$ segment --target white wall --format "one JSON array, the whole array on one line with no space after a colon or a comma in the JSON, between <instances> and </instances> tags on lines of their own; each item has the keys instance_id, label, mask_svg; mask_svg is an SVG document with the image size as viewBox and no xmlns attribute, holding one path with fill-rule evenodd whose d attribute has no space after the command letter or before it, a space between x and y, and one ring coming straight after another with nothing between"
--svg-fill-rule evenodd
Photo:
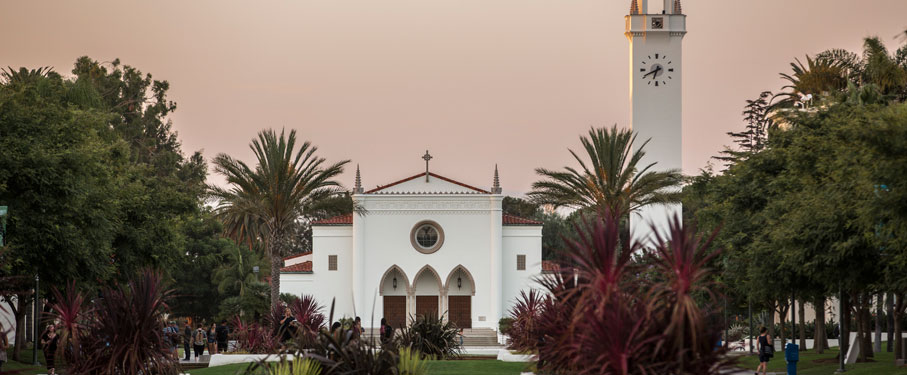
<instances>
[{"instance_id":1,"label":"white wall","mask_svg":"<svg viewBox=\"0 0 907 375\"><path fill-rule=\"evenodd\" d=\"M307 294L314 294L319 303L325 306L325 314L329 314L332 298L336 301L335 305L334 320L344 317L354 317L351 270L352 252L352 226L314 226L313 231L313 259L312 290ZM328 255L338 255L338 269L334 271L328 271Z\"/></svg>"},{"instance_id":2,"label":"white wall","mask_svg":"<svg viewBox=\"0 0 907 375\"><path fill-rule=\"evenodd\" d=\"M503 295L504 307L503 316L507 316L521 290L539 289L540 285L535 280L541 273L542 250L541 246L542 226L505 226L503 232L504 255L503 266ZM517 258L518 254L526 254L526 271L517 271Z\"/></svg>"},{"instance_id":3,"label":"white wall","mask_svg":"<svg viewBox=\"0 0 907 375\"><path fill-rule=\"evenodd\" d=\"M443 283L457 266L461 265L473 275L477 289L472 301L473 327L492 326L489 318L491 277L489 246L491 239L489 220L494 204L487 195L459 195L428 194L424 195L356 195L355 200L366 208L367 213L361 221L364 225L362 231L364 238L364 261L365 307L370 312L374 301L375 321L380 320L383 310L383 300L375 297L378 284L387 270L396 264L412 282L423 266L429 265L435 270ZM415 225L424 220L436 221L444 232L444 242L439 250L431 254L423 254L414 249L410 241L410 232ZM371 326L371 317L361 315L364 325ZM484 317L484 321L479 321L479 317ZM497 198L498 206L501 198ZM402 282L398 277L398 284Z\"/></svg>"}]
</instances>

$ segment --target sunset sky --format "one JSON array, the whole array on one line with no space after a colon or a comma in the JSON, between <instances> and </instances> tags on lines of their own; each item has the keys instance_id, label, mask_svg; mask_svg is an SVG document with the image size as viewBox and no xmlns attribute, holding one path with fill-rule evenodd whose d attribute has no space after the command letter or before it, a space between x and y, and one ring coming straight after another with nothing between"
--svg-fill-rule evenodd
<instances>
[{"instance_id":1,"label":"sunset sky","mask_svg":"<svg viewBox=\"0 0 907 375\"><path fill-rule=\"evenodd\" d=\"M524 194L536 178L535 167L557 168L572 163L567 148L578 148L578 136L592 126L629 125L628 42L623 33L628 0L493 0L147 1L7 1L0 10L0 67L50 67L68 75L76 58L85 54L102 62L117 59L171 83L170 98L179 104L171 118L186 153L201 149L209 160L222 151L251 162L250 141L262 128L291 128L315 144L329 161L353 160L341 182L351 187L356 163L360 165L366 189L414 174L425 168L421 157L427 148L433 156L431 171L477 186L488 187L497 162L505 194ZM682 0L689 33L684 38L684 173L694 174L730 141L725 132L740 130L743 102L764 90L779 90L784 83L778 76L794 59L835 47L860 52L863 37L879 35L892 51L907 41L896 36L907 30L907 0Z\"/></svg>"}]
</instances>

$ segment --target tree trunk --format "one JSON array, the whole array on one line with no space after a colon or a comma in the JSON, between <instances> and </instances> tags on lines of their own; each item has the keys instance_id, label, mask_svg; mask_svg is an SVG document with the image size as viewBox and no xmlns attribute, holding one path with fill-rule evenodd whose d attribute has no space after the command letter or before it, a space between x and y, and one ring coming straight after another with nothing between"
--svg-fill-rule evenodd
<instances>
[{"instance_id":1,"label":"tree trunk","mask_svg":"<svg viewBox=\"0 0 907 375\"><path fill-rule=\"evenodd\" d=\"M873 347L875 352L882 352L881 340L882 342L882 329L881 331L882 323L882 319L884 315L883 308L883 294L879 293L876 297L876 305L877 311L875 321L875 339Z\"/></svg>"},{"instance_id":2,"label":"tree trunk","mask_svg":"<svg viewBox=\"0 0 907 375\"><path fill-rule=\"evenodd\" d=\"M815 318L814 348L817 354L823 354L825 349L829 349L827 340L825 314L825 303L826 299L823 297L817 297L814 302Z\"/></svg>"},{"instance_id":3,"label":"tree trunk","mask_svg":"<svg viewBox=\"0 0 907 375\"><path fill-rule=\"evenodd\" d=\"M798 326L799 330L799 340L800 351L804 351L807 350L806 338L806 334L805 311L805 304L801 297L801 301L798 301L799 306L798 317L799 322Z\"/></svg>"},{"instance_id":4,"label":"tree trunk","mask_svg":"<svg viewBox=\"0 0 907 375\"><path fill-rule=\"evenodd\" d=\"M864 344L863 339L864 330L862 326L863 321L861 307L861 299L862 295L858 293L851 293L851 300L852 302L851 307L854 318L856 338L856 340L861 346ZM857 359L858 362L865 362L866 358L865 353L866 352L865 347L861 347ZM849 342L849 337L846 338Z\"/></svg>"},{"instance_id":5,"label":"tree trunk","mask_svg":"<svg viewBox=\"0 0 907 375\"><path fill-rule=\"evenodd\" d=\"M773 300L769 305L770 307L767 321L766 323L768 331L768 335L772 337L773 339L777 338L774 325L775 304Z\"/></svg>"},{"instance_id":6,"label":"tree trunk","mask_svg":"<svg viewBox=\"0 0 907 375\"><path fill-rule=\"evenodd\" d=\"M893 313L893 322L895 342L894 343L895 359L903 359L903 341L901 338L903 334L903 328L901 323L902 319L902 313L905 306L904 301L905 293L898 293L894 296L896 300Z\"/></svg>"},{"instance_id":7,"label":"tree trunk","mask_svg":"<svg viewBox=\"0 0 907 375\"><path fill-rule=\"evenodd\" d=\"M14 342L13 360L21 361L21 349L25 346L26 338L26 322L27 300L23 295L16 295L16 307L14 307L12 302L8 300L8 304L14 314L14 317L16 321L16 336Z\"/></svg>"},{"instance_id":8,"label":"tree trunk","mask_svg":"<svg viewBox=\"0 0 907 375\"><path fill-rule=\"evenodd\" d=\"M862 321L863 333L863 341L861 347L866 349L865 354L867 358L873 358L874 356L872 340L872 325L871 327L872 320L871 316L872 300L872 295L868 293L865 293L862 298L861 314L863 322Z\"/></svg>"},{"instance_id":9,"label":"tree trunk","mask_svg":"<svg viewBox=\"0 0 907 375\"><path fill-rule=\"evenodd\" d=\"M782 348L786 346L787 342L786 329L786 318L789 307L785 300L779 300L778 305L778 309L780 324L780 337L782 341Z\"/></svg>"},{"instance_id":10,"label":"tree trunk","mask_svg":"<svg viewBox=\"0 0 907 375\"><path fill-rule=\"evenodd\" d=\"M893 350L894 325L893 316L893 293L889 292L890 293L886 293L886 308L887 312L886 315L887 325L886 323L887 331L887 337L886 352L892 352Z\"/></svg>"}]
</instances>

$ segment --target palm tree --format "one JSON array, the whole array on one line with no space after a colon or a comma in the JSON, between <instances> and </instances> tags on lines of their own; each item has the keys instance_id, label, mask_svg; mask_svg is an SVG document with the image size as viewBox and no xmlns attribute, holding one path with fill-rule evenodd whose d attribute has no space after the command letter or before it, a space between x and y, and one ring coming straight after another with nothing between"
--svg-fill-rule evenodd
<instances>
[{"instance_id":1,"label":"palm tree","mask_svg":"<svg viewBox=\"0 0 907 375\"><path fill-rule=\"evenodd\" d=\"M318 206L318 202L330 199L341 192L341 185L334 179L342 173L347 160L327 165L324 158L314 155L318 148L306 141L296 150L296 130L291 130L288 136L282 131L279 137L274 130L269 129L258 132L258 138L252 141L250 147L256 156L257 164L254 169L243 162L221 153L214 159L215 171L226 177L228 188L212 187L211 194L218 201L215 213L225 224L225 235L240 243L245 243L251 248L258 242L271 261L271 306L276 307L279 303L280 269L282 265L282 256L287 250L287 237L299 217L305 215L304 208Z\"/></svg>"},{"instance_id":2,"label":"palm tree","mask_svg":"<svg viewBox=\"0 0 907 375\"><path fill-rule=\"evenodd\" d=\"M636 136L631 130L619 129L615 125L610 130L606 128L590 129L588 135L580 138L588 159L588 163L573 150L568 150L579 164L578 169L569 166L560 171L537 168L535 172L544 178L534 183L528 197L538 203L580 209L593 209L603 213L627 215L645 205L679 203L681 195L678 188L683 178L679 170L657 171L651 170L656 163L652 163L644 166L639 165L645 154L643 150L648 141L647 139L637 151L632 151Z\"/></svg>"}]
</instances>

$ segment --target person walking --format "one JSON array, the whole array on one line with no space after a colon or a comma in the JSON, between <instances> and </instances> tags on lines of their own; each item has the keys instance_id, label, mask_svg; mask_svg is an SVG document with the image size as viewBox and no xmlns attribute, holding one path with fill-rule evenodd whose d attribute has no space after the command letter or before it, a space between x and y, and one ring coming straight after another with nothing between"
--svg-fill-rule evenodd
<instances>
[{"instance_id":1,"label":"person walking","mask_svg":"<svg viewBox=\"0 0 907 375\"><path fill-rule=\"evenodd\" d=\"M227 352L229 348L228 345L229 330L226 320L222 320L217 328L216 336L216 340L217 348L219 352Z\"/></svg>"},{"instance_id":2,"label":"person walking","mask_svg":"<svg viewBox=\"0 0 907 375\"><path fill-rule=\"evenodd\" d=\"M361 325L361 318L357 316L354 320L353 326L351 329L351 340L359 340L361 336L364 332L364 330Z\"/></svg>"},{"instance_id":3,"label":"person walking","mask_svg":"<svg viewBox=\"0 0 907 375\"><path fill-rule=\"evenodd\" d=\"M44 350L45 361L48 372L48 375L55 375L55 354L56 354L59 337L56 332L56 325L50 325L45 332L41 340L41 344Z\"/></svg>"},{"instance_id":4,"label":"person walking","mask_svg":"<svg viewBox=\"0 0 907 375\"><path fill-rule=\"evenodd\" d=\"M207 343L207 334L202 325L198 325L198 327L194 334L193 339L193 345L196 358L196 362L204 353L205 347Z\"/></svg>"},{"instance_id":5,"label":"person walking","mask_svg":"<svg viewBox=\"0 0 907 375\"><path fill-rule=\"evenodd\" d=\"M192 334L193 332L190 325L190 323L187 319L184 323L184 328L182 338L183 343L183 347L185 354L185 361L189 361L191 358L191 349L190 344L192 340Z\"/></svg>"},{"instance_id":6,"label":"person walking","mask_svg":"<svg viewBox=\"0 0 907 375\"><path fill-rule=\"evenodd\" d=\"M386 344L392 339L393 333L393 329L387 322L387 318L382 318L380 324L381 325L379 331L380 339L382 344Z\"/></svg>"},{"instance_id":7,"label":"person walking","mask_svg":"<svg viewBox=\"0 0 907 375\"><path fill-rule=\"evenodd\" d=\"M758 338L759 358L760 363L756 370L756 375L761 371L763 375L766 375L767 369L767 364L774 354L774 348L772 339L770 335L768 335L766 326L760 329L760 334Z\"/></svg>"},{"instance_id":8,"label":"person walking","mask_svg":"<svg viewBox=\"0 0 907 375\"><path fill-rule=\"evenodd\" d=\"M216 354L218 353L216 337L217 327L215 323L212 323L210 329L206 332L207 336L208 344L208 350L210 355Z\"/></svg>"}]
</instances>

